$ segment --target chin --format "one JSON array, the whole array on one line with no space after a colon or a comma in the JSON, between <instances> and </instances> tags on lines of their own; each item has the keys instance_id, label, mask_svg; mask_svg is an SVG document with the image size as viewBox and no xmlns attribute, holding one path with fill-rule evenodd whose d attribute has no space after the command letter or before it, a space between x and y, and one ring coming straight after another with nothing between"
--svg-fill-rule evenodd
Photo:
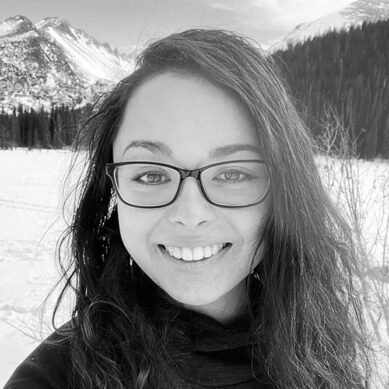
<instances>
[{"instance_id":1,"label":"chin","mask_svg":"<svg viewBox=\"0 0 389 389\"><path fill-rule=\"evenodd\" d=\"M185 291L178 291L176 290L172 291L164 288L165 292L169 294L171 298L182 304L190 306L201 306L210 304L216 301L222 297L225 293L217 293L213 290L199 292L198 289L189 291L187 287Z\"/></svg>"}]
</instances>

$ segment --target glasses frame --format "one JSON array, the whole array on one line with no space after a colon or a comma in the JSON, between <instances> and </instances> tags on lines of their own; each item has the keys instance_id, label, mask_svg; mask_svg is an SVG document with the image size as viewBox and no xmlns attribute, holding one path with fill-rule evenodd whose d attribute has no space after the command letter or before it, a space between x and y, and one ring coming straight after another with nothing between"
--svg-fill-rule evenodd
<instances>
[{"instance_id":1,"label":"glasses frame","mask_svg":"<svg viewBox=\"0 0 389 389\"><path fill-rule=\"evenodd\" d=\"M235 206L236 205L225 205L214 202L208 197L202 183L201 176L202 172L212 167L231 163L242 162L255 162L265 164L267 167L267 163L263 160L255 159L242 159L238 160L234 160L215 163L196 169L191 170L189 169L183 169L169 164L147 161L136 161L112 163L107 163L106 165L105 172L110 179L117 194L121 201L126 205L138 208L146 208L148 209L165 207L173 203L177 198L181 190L185 178L192 177L198 181L201 193L210 204L220 207L227 208L244 208L253 206L262 203L268 195L270 187L270 177L265 193L260 200L252 204ZM180 174L180 179L177 190L172 200L166 204L154 206L141 206L130 203L123 199L119 191L115 172L118 167L132 164L147 164L167 167L171 168Z\"/></svg>"}]
</instances>

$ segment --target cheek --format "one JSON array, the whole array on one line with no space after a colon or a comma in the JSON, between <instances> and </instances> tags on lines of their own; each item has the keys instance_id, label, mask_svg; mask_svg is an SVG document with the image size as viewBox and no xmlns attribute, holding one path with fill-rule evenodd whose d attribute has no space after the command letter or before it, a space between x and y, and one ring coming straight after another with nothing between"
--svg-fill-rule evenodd
<instances>
[{"instance_id":1,"label":"cheek","mask_svg":"<svg viewBox=\"0 0 389 389\"><path fill-rule=\"evenodd\" d=\"M267 219L268 215L268 208L267 204L261 204L256 207L243 209L241 209L239 214L231 214L231 219L236 229L238 235L242 237L245 242L255 240L263 229Z\"/></svg>"}]
</instances>

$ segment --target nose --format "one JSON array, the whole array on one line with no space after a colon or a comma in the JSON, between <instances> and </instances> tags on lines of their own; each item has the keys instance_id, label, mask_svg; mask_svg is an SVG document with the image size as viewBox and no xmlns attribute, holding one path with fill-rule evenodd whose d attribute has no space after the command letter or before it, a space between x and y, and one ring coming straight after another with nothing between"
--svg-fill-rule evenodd
<instances>
[{"instance_id":1,"label":"nose","mask_svg":"<svg viewBox=\"0 0 389 389\"><path fill-rule=\"evenodd\" d=\"M215 220L215 206L214 206L208 202L201 192L200 184L194 177L186 177L182 184L180 192L174 202L170 207L169 220L172 224L177 223L189 227L194 227L211 223Z\"/></svg>"}]
</instances>

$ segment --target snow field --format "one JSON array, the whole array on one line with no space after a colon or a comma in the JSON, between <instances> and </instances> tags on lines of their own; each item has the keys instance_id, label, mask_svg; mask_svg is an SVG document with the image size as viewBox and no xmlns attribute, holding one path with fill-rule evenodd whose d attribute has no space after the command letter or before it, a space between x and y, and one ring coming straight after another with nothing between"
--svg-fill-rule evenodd
<instances>
[{"instance_id":1,"label":"snow field","mask_svg":"<svg viewBox=\"0 0 389 389\"><path fill-rule=\"evenodd\" d=\"M69 165L70 153L63 151L28 151L19 149L12 151L0 151L0 158L0 224L0 334L0 387L2 387L16 366L52 331L50 313L54 303L54 298L48 301L46 310L42 310L41 303L59 278L59 273L54 259L56 240L66 225L61 218L62 179ZM63 322L69 317L64 307L59 316ZM40 326L41 318L44 325Z\"/></svg>"},{"instance_id":2,"label":"snow field","mask_svg":"<svg viewBox=\"0 0 389 389\"><path fill-rule=\"evenodd\" d=\"M51 314L59 288L55 292L43 308L42 302L59 278L59 270L56 265L55 250L57 239L67 225L61 216L63 198L68 190L63 181L68 170L72 155L68 150L0 150L0 237L0 387L3 386L18 364L52 331ZM323 179L333 196L346 209L349 202L343 191L356 180L360 183L352 192L357 200L365 242L371 263L368 267L367 278L373 287L371 293L371 314L374 319L375 346L381 351L377 355L377 367L382 378L377 376L374 389L388 388L387 369L389 346L389 274L385 273L389 262L389 237L385 238L385 224L389 219L389 163L382 161L371 162L361 161L353 161L348 170L337 160L321 157L318 161ZM60 325L69 319L72 305L72 296L68 295L59 312L56 324ZM71 181L74 182L81 169L80 163ZM379 302L379 298L386 303L386 312Z\"/></svg>"}]
</instances>

